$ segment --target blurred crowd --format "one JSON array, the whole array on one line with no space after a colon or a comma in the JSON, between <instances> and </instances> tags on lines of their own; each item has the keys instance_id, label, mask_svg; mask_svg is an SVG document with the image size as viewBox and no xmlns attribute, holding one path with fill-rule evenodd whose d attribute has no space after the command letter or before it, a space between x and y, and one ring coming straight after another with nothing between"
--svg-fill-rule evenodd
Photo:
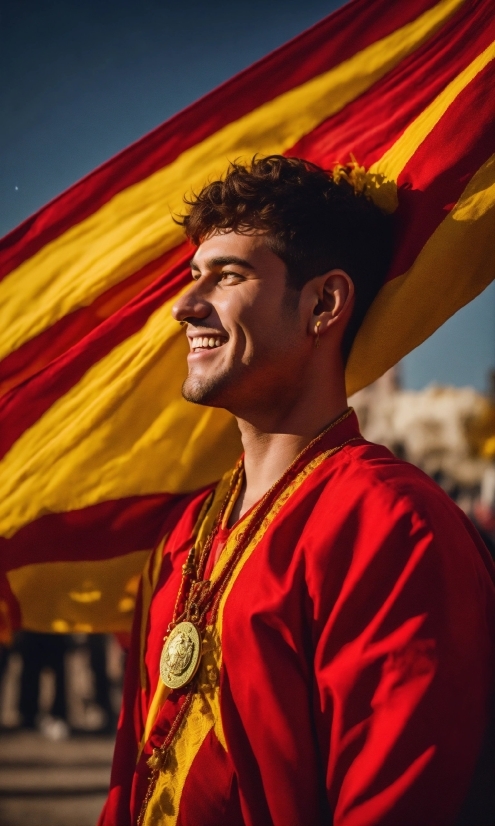
<instances>
[{"instance_id":1,"label":"blurred crowd","mask_svg":"<svg viewBox=\"0 0 495 826\"><path fill-rule=\"evenodd\" d=\"M3 730L24 729L37 730L52 741L66 739L73 733L111 734L115 732L120 704L124 653L114 636L99 634L52 634L21 631L16 634L10 647L0 647L0 725Z\"/></svg>"}]
</instances>

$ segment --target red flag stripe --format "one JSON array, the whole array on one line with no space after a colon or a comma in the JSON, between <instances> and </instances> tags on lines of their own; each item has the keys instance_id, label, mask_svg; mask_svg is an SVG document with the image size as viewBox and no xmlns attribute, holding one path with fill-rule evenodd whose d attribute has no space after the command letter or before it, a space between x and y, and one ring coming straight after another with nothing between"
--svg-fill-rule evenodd
<instances>
[{"instance_id":1,"label":"red flag stripe","mask_svg":"<svg viewBox=\"0 0 495 826\"><path fill-rule=\"evenodd\" d=\"M459 95L407 164L399 177L400 203L397 213L397 225L396 252L388 281L404 273L410 268L430 236L457 201L468 182L482 165L493 153L495 146L495 121L493 117L493 99L488 91L494 88L495 76L495 61L492 61ZM470 117L469 113L475 114L475 119Z\"/></svg>"},{"instance_id":2,"label":"red flag stripe","mask_svg":"<svg viewBox=\"0 0 495 826\"><path fill-rule=\"evenodd\" d=\"M493 16L487 5L482 5L474 12L470 4L462 7L432 38L398 64L369 90L297 142L286 154L308 158L328 169L336 162L347 162L352 152L359 162L368 167L378 160L395 142L409 125L463 69L490 45L494 38Z\"/></svg>"},{"instance_id":3,"label":"red flag stripe","mask_svg":"<svg viewBox=\"0 0 495 826\"><path fill-rule=\"evenodd\" d=\"M82 561L109 559L129 553L154 547L161 532L166 533L174 519L177 507L181 507L184 497L165 494L128 497L117 500L103 502L80 510L48 514L22 528L11 538L0 537L0 548L1 570L8 571L41 561L46 562L63 561L69 557Z\"/></svg>"},{"instance_id":4,"label":"red flag stripe","mask_svg":"<svg viewBox=\"0 0 495 826\"><path fill-rule=\"evenodd\" d=\"M177 263L188 259L193 253L193 248L186 242L171 250L103 293L93 302L68 314L0 361L0 397L9 390L38 372L86 336L106 319L139 294L165 272L171 272ZM174 281L174 288L181 289L181 282Z\"/></svg>"}]
</instances>

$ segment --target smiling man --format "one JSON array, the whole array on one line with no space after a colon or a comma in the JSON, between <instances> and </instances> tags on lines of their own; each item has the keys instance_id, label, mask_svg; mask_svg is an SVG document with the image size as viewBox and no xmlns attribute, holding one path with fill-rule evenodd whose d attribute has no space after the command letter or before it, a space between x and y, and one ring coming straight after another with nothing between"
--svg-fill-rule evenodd
<instances>
[{"instance_id":1,"label":"smiling man","mask_svg":"<svg viewBox=\"0 0 495 826\"><path fill-rule=\"evenodd\" d=\"M150 561L136 618L109 798L100 822L108 826L175 824L182 826L349 826L490 823L493 810L490 749L486 745L491 714L494 647L495 592L490 558L471 524L430 479L383 448L364 441L345 395L344 367L356 331L386 275L392 248L392 225L367 196L351 168L339 168L331 175L304 161L276 156L231 166L223 180L208 184L191 203L183 226L198 248L191 263L193 284L174 306L174 317L185 326L190 348L183 394L190 402L225 408L237 417L245 453L236 467L214 488L200 491L180 503Z\"/></svg>"}]
</instances>

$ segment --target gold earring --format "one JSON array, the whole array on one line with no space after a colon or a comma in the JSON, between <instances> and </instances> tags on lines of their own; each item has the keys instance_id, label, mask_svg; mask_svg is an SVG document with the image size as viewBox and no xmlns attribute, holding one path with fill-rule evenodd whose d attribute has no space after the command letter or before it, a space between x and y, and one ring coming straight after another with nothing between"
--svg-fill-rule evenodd
<instances>
[{"instance_id":1,"label":"gold earring","mask_svg":"<svg viewBox=\"0 0 495 826\"><path fill-rule=\"evenodd\" d=\"M317 321L315 327L315 346L317 349L320 345L320 334L319 329L321 325L321 321Z\"/></svg>"}]
</instances>

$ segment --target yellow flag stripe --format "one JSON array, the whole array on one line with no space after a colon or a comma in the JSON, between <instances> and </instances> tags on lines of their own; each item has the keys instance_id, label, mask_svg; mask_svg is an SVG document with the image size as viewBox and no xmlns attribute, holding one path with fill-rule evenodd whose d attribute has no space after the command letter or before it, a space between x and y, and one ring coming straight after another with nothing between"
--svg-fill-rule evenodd
<instances>
[{"instance_id":1,"label":"yellow flag stripe","mask_svg":"<svg viewBox=\"0 0 495 826\"><path fill-rule=\"evenodd\" d=\"M370 172L383 175L387 180L396 182L401 172L409 160L458 96L466 87L495 57L495 42L493 42L447 85L443 91L437 96L409 126L400 137L381 158L380 160L370 167Z\"/></svg>"},{"instance_id":2,"label":"yellow flag stripe","mask_svg":"<svg viewBox=\"0 0 495 826\"><path fill-rule=\"evenodd\" d=\"M171 316L171 301L159 307L140 331L127 339L89 369L81 381L49 408L16 442L0 463L0 535L11 536L21 527L47 512L63 512L83 508L96 503L126 496L125 490L138 494L162 492L180 493L197 489L218 479L237 458L241 450L237 428L233 419L226 411L196 406L182 399L181 386L187 372L186 357L188 348L185 336Z\"/></svg>"},{"instance_id":3,"label":"yellow flag stripe","mask_svg":"<svg viewBox=\"0 0 495 826\"><path fill-rule=\"evenodd\" d=\"M180 242L183 233L172 220L172 213L182 210L183 190L200 188L208 177L221 175L228 160L237 157L249 158L255 153L283 153L302 137L365 91L429 38L462 4L465 0L441 0L436 5L411 22L363 50L333 69L259 107L180 155L173 163L120 193L91 216L70 229L16 269L0 283L0 303L3 307L3 325L0 331L0 359L76 308L90 304L100 294Z\"/></svg>"},{"instance_id":4,"label":"yellow flag stripe","mask_svg":"<svg viewBox=\"0 0 495 826\"><path fill-rule=\"evenodd\" d=\"M133 617L136 576L140 575L150 551L143 550L110 559L103 560L39 563L27 565L7 573L9 584L20 605L22 627L38 632L81 633L102 632L106 633L130 631Z\"/></svg>"},{"instance_id":5,"label":"yellow flag stripe","mask_svg":"<svg viewBox=\"0 0 495 826\"><path fill-rule=\"evenodd\" d=\"M378 294L357 335L347 368L347 388L350 395L377 378L428 337L455 312L479 294L494 279L493 260L487 254L493 243L493 232L495 224L495 155L493 155L472 178L455 206L429 239L408 272L387 283ZM371 354L370 341L374 343Z\"/></svg>"}]
</instances>

